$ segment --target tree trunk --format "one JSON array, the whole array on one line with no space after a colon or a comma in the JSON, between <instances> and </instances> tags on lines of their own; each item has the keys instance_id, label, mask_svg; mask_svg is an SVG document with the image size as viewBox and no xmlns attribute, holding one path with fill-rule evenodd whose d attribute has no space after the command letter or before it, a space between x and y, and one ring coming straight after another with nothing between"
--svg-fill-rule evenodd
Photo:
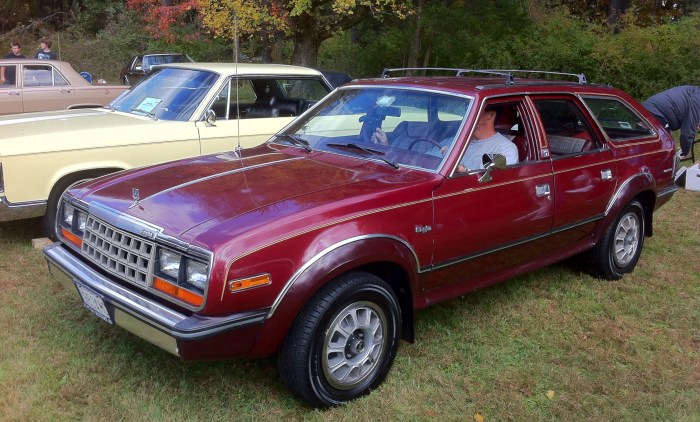
<instances>
[{"instance_id":1,"label":"tree trunk","mask_svg":"<svg viewBox=\"0 0 700 422\"><path fill-rule=\"evenodd\" d=\"M295 44L290 64L311 67L317 67L318 51L323 40L313 36L305 36L302 34L295 34Z\"/></svg>"},{"instance_id":2,"label":"tree trunk","mask_svg":"<svg viewBox=\"0 0 700 422\"><path fill-rule=\"evenodd\" d=\"M418 67L419 58L421 51L421 47L423 27L422 13L424 4L424 0L417 0L414 2L416 15L415 20L416 22L412 39L407 63L407 67Z\"/></svg>"}]
</instances>

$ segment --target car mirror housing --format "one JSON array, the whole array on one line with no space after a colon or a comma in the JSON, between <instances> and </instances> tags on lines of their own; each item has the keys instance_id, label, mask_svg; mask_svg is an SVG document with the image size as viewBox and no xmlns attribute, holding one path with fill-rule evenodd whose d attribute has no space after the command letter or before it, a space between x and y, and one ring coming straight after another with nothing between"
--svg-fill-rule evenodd
<instances>
[{"instance_id":1,"label":"car mirror housing","mask_svg":"<svg viewBox=\"0 0 700 422\"><path fill-rule=\"evenodd\" d=\"M485 172L479 179L479 182L483 183L488 182L492 180L491 172L495 169L504 169L507 164L505 156L501 154L484 154L482 158L482 163L484 164Z\"/></svg>"}]
</instances>

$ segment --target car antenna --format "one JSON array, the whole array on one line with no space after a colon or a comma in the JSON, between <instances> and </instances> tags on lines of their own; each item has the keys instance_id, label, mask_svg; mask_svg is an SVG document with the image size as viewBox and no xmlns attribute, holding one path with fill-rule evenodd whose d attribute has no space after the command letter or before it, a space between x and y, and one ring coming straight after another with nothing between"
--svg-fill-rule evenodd
<instances>
[{"instance_id":1,"label":"car antenna","mask_svg":"<svg viewBox=\"0 0 700 422\"><path fill-rule=\"evenodd\" d=\"M238 45L237 22L238 22L237 13L234 16L234 47L235 79L236 89L235 87L236 103L236 123L237 133L236 140L237 138L236 155L240 156L241 147L240 138L240 114L239 91L239 83L238 60Z\"/></svg>"}]
</instances>

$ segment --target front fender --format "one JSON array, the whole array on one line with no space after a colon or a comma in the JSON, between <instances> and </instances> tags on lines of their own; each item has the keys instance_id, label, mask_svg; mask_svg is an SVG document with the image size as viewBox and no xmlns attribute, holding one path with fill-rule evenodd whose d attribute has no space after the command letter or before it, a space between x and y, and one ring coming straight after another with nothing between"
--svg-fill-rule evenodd
<instances>
[{"instance_id":1,"label":"front fender","mask_svg":"<svg viewBox=\"0 0 700 422\"><path fill-rule=\"evenodd\" d=\"M321 287L342 274L360 269L376 273L383 278L392 278L388 281L397 291L397 296L405 295L403 302L410 302L410 306L401 306L405 318L412 318L412 305L418 279L418 261L417 256L408 243L393 236L379 234L355 237L335 244L325 249L308 261L289 279L274 302L252 351L253 355L263 356L274 353L280 346L292 324L305 305ZM401 276L397 276L393 269L400 269Z\"/></svg>"}]
</instances>

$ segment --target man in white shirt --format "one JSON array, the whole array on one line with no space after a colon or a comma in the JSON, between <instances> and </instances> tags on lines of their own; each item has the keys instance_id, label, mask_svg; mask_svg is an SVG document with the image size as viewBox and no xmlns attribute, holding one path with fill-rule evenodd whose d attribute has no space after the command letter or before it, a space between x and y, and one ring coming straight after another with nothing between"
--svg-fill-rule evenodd
<instances>
[{"instance_id":1,"label":"man in white shirt","mask_svg":"<svg viewBox=\"0 0 700 422\"><path fill-rule=\"evenodd\" d=\"M482 158L484 154L500 154L505 156L507 165L516 164L519 160L518 150L516 145L503 135L496 131L495 126L497 115L497 111L493 108L487 106L483 113L478 118L472 139L469 144L462 160L458 167L458 171L474 170L483 168ZM460 167L466 167L461 170Z\"/></svg>"}]
</instances>

